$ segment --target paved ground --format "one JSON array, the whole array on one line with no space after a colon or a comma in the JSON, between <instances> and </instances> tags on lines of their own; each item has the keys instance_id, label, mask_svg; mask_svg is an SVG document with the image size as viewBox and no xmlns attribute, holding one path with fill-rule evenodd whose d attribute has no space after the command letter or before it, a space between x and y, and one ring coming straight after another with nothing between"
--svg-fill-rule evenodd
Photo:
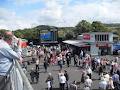
<instances>
[{"instance_id":1,"label":"paved ground","mask_svg":"<svg viewBox=\"0 0 120 90\"><path fill-rule=\"evenodd\" d=\"M81 79L81 71L83 70L77 67L74 67L72 64L69 68L66 66L64 66L63 70L67 70L69 74L70 79L69 82L70 83L75 80L78 82L80 82ZM42 64L40 66L40 74L39 83L37 84L32 84L32 85L34 89L35 90L45 90L46 86L47 88L47 83L46 85L45 81L48 75L48 73L45 73L45 71ZM56 65L52 66L51 65L48 69L48 72L51 72L54 77L54 83L53 87L56 88L53 90L59 90L58 87L59 89L58 76L59 67ZM98 79L99 79L97 72L96 74L94 71L92 76L93 82L92 89L98 89L98 85L99 81ZM32 67L36 67L34 66L36 65L32 64L28 66L28 67L28 74L29 72ZM83 84L81 83L80 83L79 90L81 90L83 88ZM107 56L108 59L111 60L113 59L113 56ZM28 57L30 58L26 58L24 59L29 60L32 58ZM30 78L29 75L30 74L26 75L29 77L27 78Z\"/></svg>"}]
</instances>

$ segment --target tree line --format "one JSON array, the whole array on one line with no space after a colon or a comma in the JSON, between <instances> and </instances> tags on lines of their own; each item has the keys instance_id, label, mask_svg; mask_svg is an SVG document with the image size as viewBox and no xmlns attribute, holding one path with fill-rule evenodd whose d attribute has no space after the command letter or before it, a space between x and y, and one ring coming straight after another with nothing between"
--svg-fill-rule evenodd
<instances>
[{"instance_id":1,"label":"tree line","mask_svg":"<svg viewBox=\"0 0 120 90\"><path fill-rule=\"evenodd\" d=\"M112 32L118 34L120 37L120 24L114 24L116 25L112 24L105 24L99 21L94 21L91 23L85 20L80 21L75 27L57 27L45 25L40 25L36 27L32 28L19 29L15 31L13 31L14 35L19 38L30 39L38 39L39 37L39 33L42 32L44 31L42 30L48 30L48 31L52 29L57 29L58 31L58 38L62 38L64 40L69 39L73 39L77 37L77 35L79 35L83 33L90 32ZM0 32L3 32L7 30L2 30L4 29L0 30Z\"/></svg>"}]
</instances>

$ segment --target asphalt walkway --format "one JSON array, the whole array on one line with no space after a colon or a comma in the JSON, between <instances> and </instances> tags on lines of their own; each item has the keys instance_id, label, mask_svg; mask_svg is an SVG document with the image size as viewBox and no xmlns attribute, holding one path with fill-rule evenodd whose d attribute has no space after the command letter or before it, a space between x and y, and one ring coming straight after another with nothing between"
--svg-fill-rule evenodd
<instances>
[{"instance_id":1,"label":"asphalt walkway","mask_svg":"<svg viewBox=\"0 0 120 90\"><path fill-rule=\"evenodd\" d=\"M65 65L64 64L63 70L67 70L70 78L69 83L71 83L75 80L79 83L79 87L78 85L79 89L77 90L82 90L83 88L83 84L79 82L81 81L82 69L81 69L78 67L73 66L73 61L71 66L70 64L70 67L68 67ZM46 86L47 88L47 83L46 85L45 81L48 75L48 73L45 73L45 71L42 63L41 62L40 69L39 74L40 72L39 77L40 75L39 80L40 81L36 84L37 83L33 84L32 85L34 89L35 90L45 90ZM52 90L59 90L58 87L59 89L58 74L59 70L59 66L55 65L51 65L50 67L49 65L48 72L52 73L52 74L54 78L54 82L53 87L54 89ZM93 82L92 87L93 90L96 89L98 89L99 79L98 73L94 72L93 73L92 78ZM27 68L28 73L27 75L30 80L29 72L31 68L35 68L35 64L31 64L29 65L28 66L28 70ZM109 60L113 60L115 58L112 56L106 56ZM27 57L29 58L24 58L27 60L31 60L31 57Z\"/></svg>"}]
</instances>

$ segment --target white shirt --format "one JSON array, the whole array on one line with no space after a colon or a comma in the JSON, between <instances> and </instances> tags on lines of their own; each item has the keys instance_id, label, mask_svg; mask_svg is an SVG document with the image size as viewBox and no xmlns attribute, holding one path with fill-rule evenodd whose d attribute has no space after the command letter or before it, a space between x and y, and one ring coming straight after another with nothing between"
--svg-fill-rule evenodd
<instances>
[{"instance_id":1,"label":"white shirt","mask_svg":"<svg viewBox=\"0 0 120 90\"><path fill-rule=\"evenodd\" d=\"M92 84L92 80L90 79L86 79L85 82L85 86L87 86L91 87Z\"/></svg>"},{"instance_id":2,"label":"white shirt","mask_svg":"<svg viewBox=\"0 0 120 90\"><path fill-rule=\"evenodd\" d=\"M39 65L39 60L36 60L36 64Z\"/></svg>"},{"instance_id":3,"label":"white shirt","mask_svg":"<svg viewBox=\"0 0 120 90\"><path fill-rule=\"evenodd\" d=\"M84 87L83 90L90 90L90 87Z\"/></svg>"},{"instance_id":4,"label":"white shirt","mask_svg":"<svg viewBox=\"0 0 120 90\"><path fill-rule=\"evenodd\" d=\"M66 83L66 79L65 76L60 76L59 78L59 82L62 83Z\"/></svg>"},{"instance_id":5,"label":"white shirt","mask_svg":"<svg viewBox=\"0 0 120 90\"><path fill-rule=\"evenodd\" d=\"M50 88L51 88L51 83L50 85L51 81L47 81L47 87Z\"/></svg>"},{"instance_id":6,"label":"white shirt","mask_svg":"<svg viewBox=\"0 0 120 90\"><path fill-rule=\"evenodd\" d=\"M106 81L108 82L110 77L109 74L105 74L107 75L104 75Z\"/></svg>"},{"instance_id":7,"label":"white shirt","mask_svg":"<svg viewBox=\"0 0 120 90\"><path fill-rule=\"evenodd\" d=\"M100 58L97 58L96 62L99 64L100 62Z\"/></svg>"},{"instance_id":8,"label":"white shirt","mask_svg":"<svg viewBox=\"0 0 120 90\"><path fill-rule=\"evenodd\" d=\"M107 82L104 80L105 81L100 81L99 84L99 88L104 89L105 90L107 86Z\"/></svg>"},{"instance_id":9,"label":"white shirt","mask_svg":"<svg viewBox=\"0 0 120 90\"><path fill-rule=\"evenodd\" d=\"M80 55L83 56L83 52L82 49Z\"/></svg>"},{"instance_id":10,"label":"white shirt","mask_svg":"<svg viewBox=\"0 0 120 90\"><path fill-rule=\"evenodd\" d=\"M88 74L92 74L92 72L91 68L89 68L86 70Z\"/></svg>"}]
</instances>

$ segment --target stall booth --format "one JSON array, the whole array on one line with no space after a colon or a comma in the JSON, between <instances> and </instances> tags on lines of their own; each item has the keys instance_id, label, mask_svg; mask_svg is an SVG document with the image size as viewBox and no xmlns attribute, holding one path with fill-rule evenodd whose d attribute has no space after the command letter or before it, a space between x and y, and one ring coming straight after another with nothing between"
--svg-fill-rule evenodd
<instances>
[{"instance_id":1,"label":"stall booth","mask_svg":"<svg viewBox=\"0 0 120 90\"><path fill-rule=\"evenodd\" d=\"M90 43L90 51L91 55L105 55L112 54L113 48L113 33L109 32L93 32L89 33L83 33L83 42L87 42Z\"/></svg>"},{"instance_id":2,"label":"stall booth","mask_svg":"<svg viewBox=\"0 0 120 90\"><path fill-rule=\"evenodd\" d=\"M76 49L80 51L81 49L88 53L88 52L92 55L106 55L113 54L113 47L114 39L113 41L114 35L114 34L110 32L92 32L88 33L84 33L81 35L79 36L83 37L79 39L81 40L67 40L62 42L76 47L77 47Z\"/></svg>"},{"instance_id":3,"label":"stall booth","mask_svg":"<svg viewBox=\"0 0 120 90\"><path fill-rule=\"evenodd\" d=\"M90 45L87 45L89 44L82 42L84 41L78 40L65 40L67 41L63 41L64 45L67 47L73 48L72 49L74 53L79 55L80 51L83 50L85 52L90 52Z\"/></svg>"}]
</instances>

